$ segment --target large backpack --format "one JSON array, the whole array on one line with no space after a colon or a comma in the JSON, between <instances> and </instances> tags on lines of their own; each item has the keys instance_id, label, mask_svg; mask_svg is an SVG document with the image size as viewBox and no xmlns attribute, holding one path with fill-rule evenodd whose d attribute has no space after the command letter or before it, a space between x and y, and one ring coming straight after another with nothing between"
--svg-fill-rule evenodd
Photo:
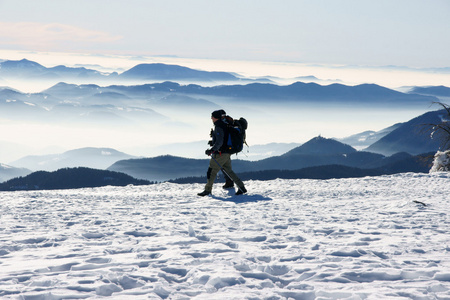
<instances>
[{"instance_id":1,"label":"large backpack","mask_svg":"<svg viewBox=\"0 0 450 300\"><path fill-rule=\"evenodd\" d=\"M226 116L227 126L228 131L229 135L227 141L227 153L233 154L241 152L243 149L244 144L246 144L246 130L248 126L248 123L246 119L242 117L239 120Z\"/></svg>"}]
</instances>

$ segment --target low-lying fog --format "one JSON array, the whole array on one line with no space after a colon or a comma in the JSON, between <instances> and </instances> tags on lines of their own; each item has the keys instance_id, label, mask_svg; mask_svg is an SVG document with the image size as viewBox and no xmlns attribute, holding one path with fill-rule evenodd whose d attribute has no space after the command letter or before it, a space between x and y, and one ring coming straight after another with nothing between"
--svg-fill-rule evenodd
<instances>
[{"instance_id":1,"label":"low-lying fog","mask_svg":"<svg viewBox=\"0 0 450 300\"><path fill-rule=\"evenodd\" d=\"M168 154L190 157L203 157L212 124L210 117L213 108L200 108L192 109L179 105L175 107L153 107L153 110L168 118L152 121L136 121L124 119L120 122L108 115L98 115L86 122L76 121L58 122L11 120L0 120L1 141L8 141L10 148L4 145L0 153L2 162L6 163L27 155L59 153L63 151L85 147L108 147L133 155L147 157ZM217 103L218 107L225 109L227 113L235 118L244 117L248 120L247 141L250 147L261 144L276 143L303 143L318 135L341 138L367 130L380 130L399 122L405 122L425 112L431 108L427 105L405 109L401 107L393 107L386 109L370 107L348 107L325 105L299 104L279 105L275 99L272 104L244 103Z\"/></svg>"}]
</instances>

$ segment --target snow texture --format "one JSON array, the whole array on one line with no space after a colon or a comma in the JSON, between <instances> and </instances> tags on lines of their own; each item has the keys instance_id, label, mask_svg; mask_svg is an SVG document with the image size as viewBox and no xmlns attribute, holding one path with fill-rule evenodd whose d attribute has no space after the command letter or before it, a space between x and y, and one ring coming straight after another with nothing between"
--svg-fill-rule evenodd
<instances>
[{"instance_id":1,"label":"snow texture","mask_svg":"<svg viewBox=\"0 0 450 300\"><path fill-rule=\"evenodd\" d=\"M430 172L433 172L450 171L450 150L448 150L443 152L439 151L436 153L434 159L432 169L431 167Z\"/></svg>"},{"instance_id":2,"label":"snow texture","mask_svg":"<svg viewBox=\"0 0 450 300\"><path fill-rule=\"evenodd\" d=\"M347 179L247 181L248 195L237 196L216 186L211 197L199 197L195 194L203 189L203 184L176 184L166 183L144 186L108 187L89 189L0 193L0 299L80 299L93 298L124 299L450 299L450 242L449 195L450 172L437 172L428 174L409 173L386 176Z\"/></svg>"}]
</instances>

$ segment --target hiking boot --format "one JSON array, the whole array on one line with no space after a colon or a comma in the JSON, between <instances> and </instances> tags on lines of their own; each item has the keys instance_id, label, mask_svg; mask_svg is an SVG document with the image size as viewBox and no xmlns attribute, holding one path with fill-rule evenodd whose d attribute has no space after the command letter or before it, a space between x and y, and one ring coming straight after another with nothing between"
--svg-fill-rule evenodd
<instances>
[{"instance_id":1,"label":"hiking boot","mask_svg":"<svg viewBox=\"0 0 450 300\"><path fill-rule=\"evenodd\" d=\"M238 191L234 194L237 195L241 195L247 193L247 191L245 187L241 187L243 188L239 188Z\"/></svg>"},{"instance_id":2,"label":"hiking boot","mask_svg":"<svg viewBox=\"0 0 450 300\"><path fill-rule=\"evenodd\" d=\"M196 194L199 196L203 196L201 197L206 196L211 194L211 192L205 190L203 192Z\"/></svg>"},{"instance_id":3,"label":"hiking boot","mask_svg":"<svg viewBox=\"0 0 450 300\"><path fill-rule=\"evenodd\" d=\"M223 189L227 189L235 187L234 186L234 182L232 181L225 181L227 182L223 185Z\"/></svg>"}]
</instances>

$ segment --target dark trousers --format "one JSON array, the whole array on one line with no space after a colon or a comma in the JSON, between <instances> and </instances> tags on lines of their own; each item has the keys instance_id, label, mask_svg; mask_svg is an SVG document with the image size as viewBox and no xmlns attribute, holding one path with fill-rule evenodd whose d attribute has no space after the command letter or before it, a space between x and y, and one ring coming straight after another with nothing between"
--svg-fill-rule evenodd
<instances>
[{"instance_id":1,"label":"dark trousers","mask_svg":"<svg viewBox=\"0 0 450 300\"><path fill-rule=\"evenodd\" d=\"M231 165L231 155L227 153L220 154L212 154L216 162L211 158L207 174L207 182L205 188L206 191L211 192L216 177L218 172L220 171L220 166L216 163L219 163L225 171L228 174L238 187L243 188L244 186L243 182L240 179L234 172Z\"/></svg>"}]
</instances>

